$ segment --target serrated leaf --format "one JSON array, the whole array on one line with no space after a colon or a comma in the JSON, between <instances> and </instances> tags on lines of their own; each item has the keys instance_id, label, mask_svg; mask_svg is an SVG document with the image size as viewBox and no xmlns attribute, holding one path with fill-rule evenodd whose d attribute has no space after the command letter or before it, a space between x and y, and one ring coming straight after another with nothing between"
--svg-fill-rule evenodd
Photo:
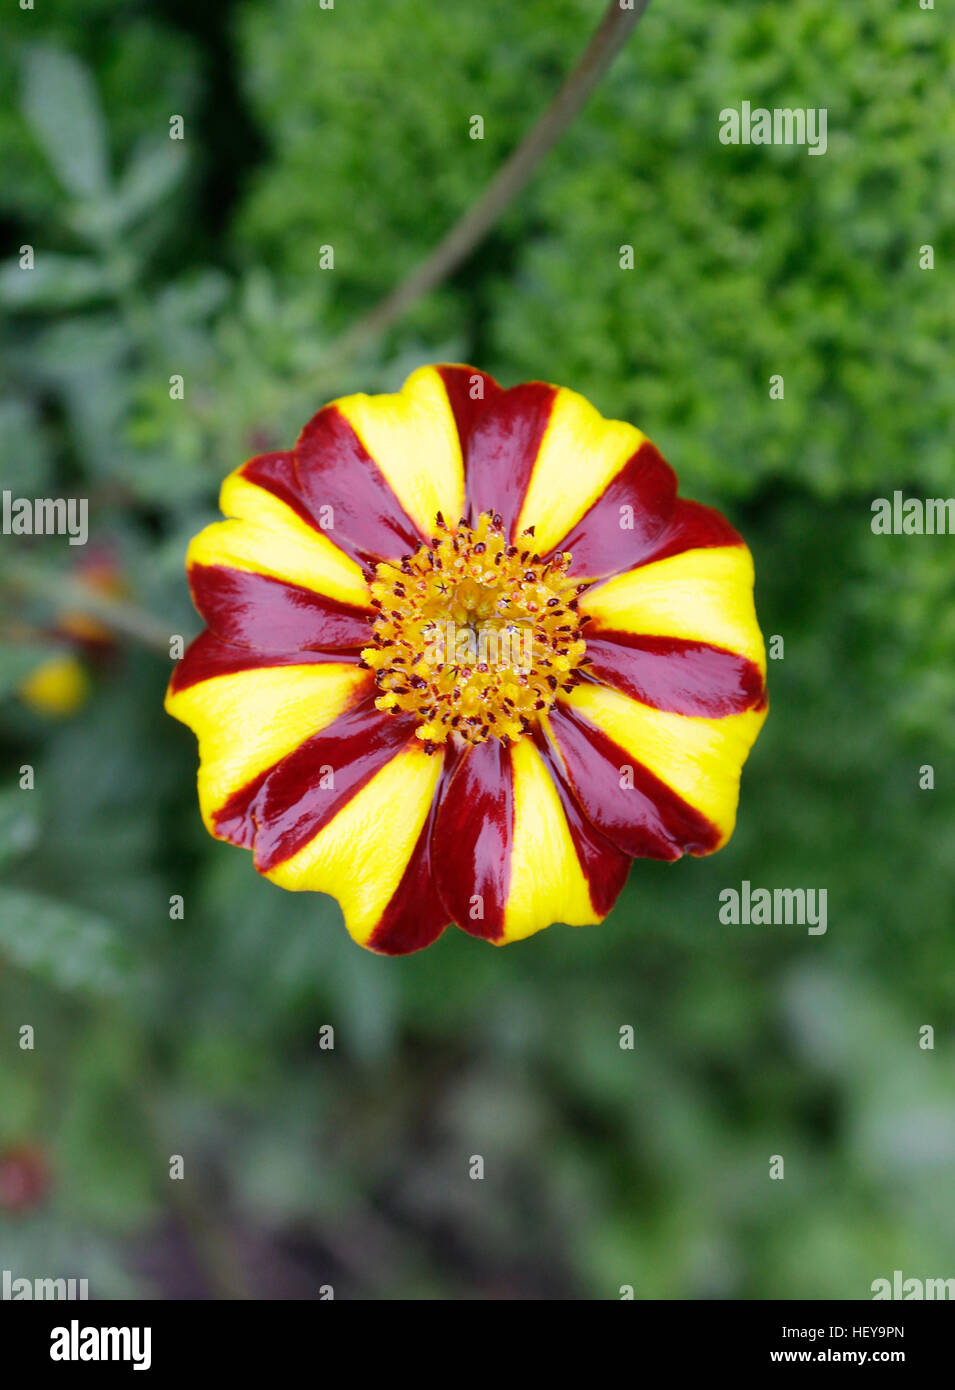
<instances>
[{"instance_id":1,"label":"serrated leaf","mask_svg":"<svg viewBox=\"0 0 955 1390\"><path fill-rule=\"evenodd\" d=\"M70 53L52 46L35 45L28 48L24 66L22 104L24 113L36 138L65 188L76 196L90 198L105 195L109 182L106 133L99 98L87 69Z\"/></svg>"}]
</instances>

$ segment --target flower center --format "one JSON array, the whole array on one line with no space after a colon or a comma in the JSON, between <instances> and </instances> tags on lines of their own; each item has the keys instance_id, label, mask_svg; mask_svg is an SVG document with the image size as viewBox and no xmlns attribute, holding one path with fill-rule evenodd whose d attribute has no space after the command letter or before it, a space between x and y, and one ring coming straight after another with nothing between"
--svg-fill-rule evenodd
<instances>
[{"instance_id":1,"label":"flower center","mask_svg":"<svg viewBox=\"0 0 955 1390\"><path fill-rule=\"evenodd\" d=\"M499 514L483 513L473 527L463 520L454 528L437 515L438 535L398 563L380 562L371 585L372 605L379 611L373 625L373 645L361 651L363 665L375 671L380 693L374 704L383 711L414 713L420 721L415 733L432 753L451 737L475 744L495 736L505 744L520 737L553 704L559 690L568 690L581 679L576 669L587 662L577 599L587 585L566 578L571 555L564 551L543 562L533 550L533 527L524 533L518 545L508 544Z\"/></svg>"}]
</instances>

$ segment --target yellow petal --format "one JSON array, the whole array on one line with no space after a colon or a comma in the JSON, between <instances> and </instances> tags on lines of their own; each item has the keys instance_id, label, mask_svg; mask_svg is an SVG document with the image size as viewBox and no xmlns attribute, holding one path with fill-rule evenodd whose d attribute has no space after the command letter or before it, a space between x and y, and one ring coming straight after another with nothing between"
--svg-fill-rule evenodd
<instances>
[{"instance_id":1,"label":"yellow petal","mask_svg":"<svg viewBox=\"0 0 955 1390\"><path fill-rule=\"evenodd\" d=\"M543 436L517 527L518 536L532 524L535 528L533 550L543 555L558 543L602 494L611 481L644 441L645 436L631 424L604 418L583 396L561 387L556 393L547 427Z\"/></svg>"},{"instance_id":2,"label":"yellow petal","mask_svg":"<svg viewBox=\"0 0 955 1390\"><path fill-rule=\"evenodd\" d=\"M232 795L292 751L313 734L328 726L352 703L360 689L369 683L367 674L351 663L319 663L296 666L261 667L213 677L166 696L166 711L189 726L199 739L200 768L198 778L200 808L205 826L214 834L213 817Z\"/></svg>"},{"instance_id":3,"label":"yellow petal","mask_svg":"<svg viewBox=\"0 0 955 1390\"><path fill-rule=\"evenodd\" d=\"M418 744L411 744L382 767L303 848L265 875L285 889L327 892L339 900L350 935L362 945L367 943L398 887L431 807L442 765L441 759L427 755Z\"/></svg>"},{"instance_id":4,"label":"yellow petal","mask_svg":"<svg viewBox=\"0 0 955 1390\"><path fill-rule=\"evenodd\" d=\"M369 396L361 393L333 403L350 424L404 508L426 536L432 535L438 510L452 524L464 513L465 498L463 461L456 422L440 375L432 366L415 371L397 394Z\"/></svg>"},{"instance_id":5,"label":"yellow petal","mask_svg":"<svg viewBox=\"0 0 955 1390\"><path fill-rule=\"evenodd\" d=\"M229 520L209 525L192 540L187 553L187 564L222 565L244 571L257 572L308 588L343 603L368 607L370 594L360 567L320 531L313 528L271 492L245 479L240 468L224 481L220 495L220 507Z\"/></svg>"},{"instance_id":6,"label":"yellow petal","mask_svg":"<svg viewBox=\"0 0 955 1390\"><path fill-rule=\"evenodd\" d=\"M556 922L577 925L594 924L602 919L595 911L554 781L535 746L524 737L511 748L514 783L514 820L508 901L505 909L503 942L524 938Z\"/></svg>"},{"instance_id":7,"label":"yellow petal","mask_svg":"<svg viewBox=\"0 0 955 1390\"><path fill-rule=\"evenodd\" d=\"M705 642L731 650L752 660L766 674L765 650L753 603L753 560L747 547L740 545L689 550L624 573L586 592L580 599L580 613L591 615L600 627L642 635L672 637Z\"/></svg>"},{"instance_id":8,"label":"yellow petal","mask_svg":"<svg viewBox=\"0 0 955 1390\"><path fill-rule=\"evenodd\" d=\"M645 706L607 687L583 683L561 698L619 745L635 762L643 765L718 828L721 846L729 839L735 824L741 769L767 714L766 708L715 719L684 716Z\"/></svg>"}]
</instances>

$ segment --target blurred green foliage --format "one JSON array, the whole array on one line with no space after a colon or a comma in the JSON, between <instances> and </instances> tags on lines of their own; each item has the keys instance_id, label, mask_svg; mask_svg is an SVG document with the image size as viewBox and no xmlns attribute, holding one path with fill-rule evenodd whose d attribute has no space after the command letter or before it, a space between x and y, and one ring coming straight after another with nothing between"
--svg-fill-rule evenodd
<instances>
[{"instance_id":1,"label":"blurred green foliage","mask_svg":"<svg viewBox=\"0 0 955 1390\"><path fill-rule=\"evenodd\" d=\"M281 893L200 828L193 739L160 709L170 662L126 636L80 649L49 601L75 579L78 556L55 538L0 551L7 628L0 661L3 779L0 800L0 1181L24 1145L44 1155L52 1186L29 1210L0 1209L0 1268L87 1277L98 1295L222 1293L419 1297L636 1296L859 1297L895 1267L921 1277L952 1275L955 1240L953 572L950 537L874 537L868 521L874 496L952 494L953 39L942 14L884 0L837 11L818 0L714 8L696 0L654 5L584 113L470 262L353 367L327 362L333 337L413 267L472 200L557 87L600 15L586 0L455 6L250 0L197 15L171 0L143 9L102 0L49 1L33 12L3 11L0 214L9 251L0 271L2 487L89 496L92 532L122 600L188 637L196 631L181 568L185 542L213 514L217 481L249 453L288 443L321 400L346 389L392 389L421 360L472 359L510 383L535 376L567 384L648 432L679 470L684 491L726 509L754 549L762 627L786 642L770 673L772 712L745 774L739 827L728 849L709 861L639 865L604 927L550 932L499 953L453 931L420 957L381 961L351 945L331 899ZM719 926L716 895L741 882L828 889L829 933ZM719 145L718 111L741 102L829 109L829 152ZM25 673L67 650L93 675L93 695L66 719L17 697ZM186 1181L168 1181L169 1155L185 1156ZM487 1180L467 1179L470 1154L485 1156ZM785 1182L768 1181L770 1155L786 1157ZM918 1048L921 1025L936 1027L935 1051ZM170 115L183 115L186 139L168 140ZM36 270L19 270L20 246L35 247ZM919 790L921 765L934 765L935 790ZM773 373L785 376L785 400L768 397ZM471 115L484 116L485 140L468 138ZM319 269L321 246L335 247L335 271Z\"/></svg>"}]
</instances>

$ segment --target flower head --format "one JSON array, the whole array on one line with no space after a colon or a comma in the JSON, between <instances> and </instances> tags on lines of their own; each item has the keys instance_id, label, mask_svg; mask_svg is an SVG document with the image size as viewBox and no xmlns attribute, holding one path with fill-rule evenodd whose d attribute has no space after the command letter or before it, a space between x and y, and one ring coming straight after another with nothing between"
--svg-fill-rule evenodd
<instances>
[{"instance_id":1,"label":"flower head","mask_svg":"<svg viewBox=\"0 0 955 1390\"><path fill-rule=\"evenodd\" d=\"M257 456L226 478L219 503L227 519L204 529L186 556L191 592L208 629L189 647L170 684L166 708L198 734L200 811L211 834L252 851L257 870L284 888L320 890L338 897L351 936L373 950L396 955L426 946L451 922L496 944L525 937L557 921L577 925L601 921L613 905L634 856L670 860L720 849L734 827L741 767L767 713L764 649L753 606L751 556L736 531L714 510L676 497L676 477L652 444L633 425L607 420L573 391L533 382L507 390L469 366L420 368L396 395L348 397L320 409L291 450Z\"/></svg>"},{"instance_id":2,"label":"flower head","mask_svg":"<svg viewBox=\"0 0 955 1390\"><path fill-rule=\"evenodd\" d=\"M24 702L39 713L58 718L71 716L84 704L90 692L90 682L82 663L70 653L64 652L48 657L41 662L21 680L16 691Z\"/></svg>"},{"instance_id":3,"label":"flower head","mask_svg":"<svg viewBox=\"0 0 955 1390\"><path fill-rule=\"evenodd\" d=\"M92 692L92 683L81 655L100 665L114 653L113 633L97 619L80 609L68 608L58 615L55 625L43 632L24 631L24 636L52 639L60 648L39 662L18 684L17 693L22 701L38 713L55 718L66 718L76 713L86 702ZM105 546L97 543L71 567L71 578L78 581L89 591L109 597L122 597L127 590L119 563Z\"/></svg>"}]
</instances>

